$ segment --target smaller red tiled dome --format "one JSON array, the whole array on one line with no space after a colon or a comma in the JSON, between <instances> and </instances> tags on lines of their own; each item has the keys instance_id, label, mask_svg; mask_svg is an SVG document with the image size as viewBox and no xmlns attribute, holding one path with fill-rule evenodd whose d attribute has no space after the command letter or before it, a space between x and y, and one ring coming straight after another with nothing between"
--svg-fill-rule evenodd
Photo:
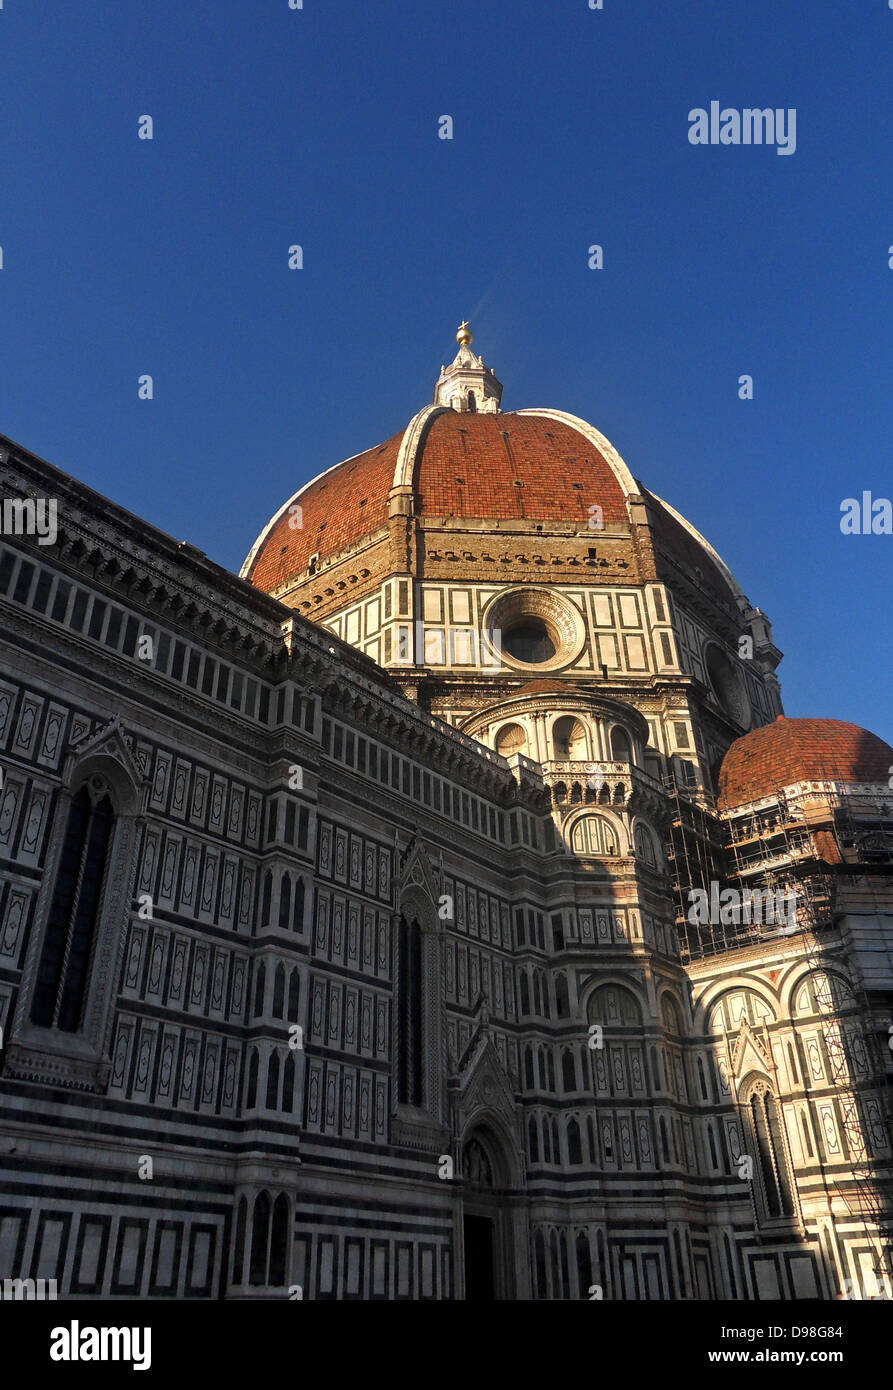
<instances>
[{"instance_id":1,"label":"smaller red tiled dome","mask_svg":"<svg viewBox=\"0 0 893 1390\"><path fill-rule=\"evenodd\" d=\"M780 787L803 781L836 780L846 782L887 783L893 766L893 748L877 736L853 724L831 719L779 717L773 723L757 728L732 743L722 763L719 779L719 804L722 809L743 805L771 795Z\"/></svg>"}]
</instances>

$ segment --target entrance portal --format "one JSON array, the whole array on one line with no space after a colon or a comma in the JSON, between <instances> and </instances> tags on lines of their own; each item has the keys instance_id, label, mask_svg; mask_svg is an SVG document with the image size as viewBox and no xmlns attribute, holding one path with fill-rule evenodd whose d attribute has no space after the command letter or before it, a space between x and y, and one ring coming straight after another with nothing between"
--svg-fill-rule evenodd
<instances>
[{"instance_id":1,"label":"entrance portal","mask_svg":"<svg viewBox=\"0 0 893 1390\"><path fill-rule=\"evenodd\" d=\"M493 1301L495 1297L495 1249L494 1220L489 1217L465 1214L463 1221L465 1264L465 1301Z\"/></svg>"}]
</instances>

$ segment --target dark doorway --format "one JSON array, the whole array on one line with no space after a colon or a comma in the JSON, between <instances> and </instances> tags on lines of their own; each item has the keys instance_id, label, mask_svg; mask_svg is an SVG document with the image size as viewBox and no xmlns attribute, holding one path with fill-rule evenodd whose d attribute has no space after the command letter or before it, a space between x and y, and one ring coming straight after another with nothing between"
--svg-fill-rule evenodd
<instances>
[{"instance_id":1,"label":"dark doorway","mask_svg":"<svg viewBox=\"0 0 893 1390\"><path fill-rule=\"evenodd\" d=\"M493 1301L495 1297L494 1262L494 1223L492 1218L465 1214L463 1222L465 1261L465 1301Z\"/></svg>"}]
</instances>

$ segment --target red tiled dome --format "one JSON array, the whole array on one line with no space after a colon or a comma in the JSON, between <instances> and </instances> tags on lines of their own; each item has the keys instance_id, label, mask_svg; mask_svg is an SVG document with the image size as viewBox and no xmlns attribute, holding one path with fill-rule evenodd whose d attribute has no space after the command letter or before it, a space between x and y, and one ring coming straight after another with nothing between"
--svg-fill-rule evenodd
<instances>
[{"instance_id":1,"label":"red tiled dome","mask_svg":"<svg viewBox=\"0 0 893 1390\"><path fill-rule=\"evenodd\" d=\"M416 515L508 520L527 519L587 523L592 505L601 506L604 525L629 524L625 493L611 464L593 442L569 424L545 414L460 412L449 409L433 415L422 434L416 452L412 482ZM242 576L269 592L306 570L310 556L318 552L321 559L360 542L387 523L389 495L405 431L320 475L290 499L302 508L301 529L291 527L288 503L260 539L242 571Z\"/></svg>"},{"instance_id":2,"label":"red tiled dome","mask_svg":"<svg viewBox=\"0 0 893 1390\"><path fill-rule=\"evenodd\" d=\"M289 503L273 522L243 575L259 588L271 592L291 577L306 570L310 556L316 552L324 557L358 541L387 524L387 499L392 484L397 457L404 432L400 432L384 443L349 459L320 475L296 496L301 509L301 528L292 527Z\"/></svg>"},{"instance_id":3,"label":"red tiled dome","mask_svg":"<svg viewBox=\"0 0 893 1390\"><path fill-rule=\"evenodd\" d=\"M774 722L756 729L733 742L723 760L719 778L719 806L724 809L741 805L772 795L779 787L802 781L835 780L847 782L888 782L893 761L893 748L875 735L853 724L831 719L779 717Z\"/></svg>"}]
</instances>

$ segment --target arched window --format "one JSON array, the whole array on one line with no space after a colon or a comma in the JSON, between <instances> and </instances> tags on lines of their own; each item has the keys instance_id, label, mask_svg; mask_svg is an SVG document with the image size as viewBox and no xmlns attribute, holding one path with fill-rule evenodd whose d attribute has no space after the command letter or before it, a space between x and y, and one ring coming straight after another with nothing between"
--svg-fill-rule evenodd
<instances>
[{"instance_id":1,"label":"arched window","mask_svg":"<svg viewBox=\"0 0 893 1390\"><path fill-rule=\"evenodd\" d=\"M634 995L627 989L619 985L607 984L599 987L590 997L587 1008L588 1022L625 1028L640 1027L642 1022L641 1009Z\"/></svg>"},{"instance_id":2,"label":"arched window","mask_svg":"<svg viewBox=\"0 0 893 1390\"><path fill-rule=\"evenodd\" d=\"M275 1287L283 1287L287 1281L286 1277L288 1246L289 1223L288 1200L283 1193L276 1198L273 1208L269 1263L268 1284Z\"/></svg>"},{"instance_id":3,"label":"arched window","mask_svg":"<svg viewBox=\"0 0 893 1390\"><path fill-rule=\"evenodd\" d=\"M755 1083L748 1094L745 1107L749 1144L759 1180L756 1184L764 1214L771 1219L793 1215L794 1207L786 1150L783 1139L778 1104L767 1083L761 1080Z\"/></svg>"},{"instance_id":4,"label":"arched window","mask_svg":"<svg viewBox=\"0 0 893 1390\"><path fill-rule=\"evenodd\" d=\"M281 1110L287 1114L293 1114L295 1107L295 1101L297 1078L297 1070L294 1050L290 1050L283 1069L283 1080Z\"/></svg>"},{"instance_id":5,"label":"arched window","mask_svg":"<svg viewBox=\"0 0 893 1390\"><path fill-rule=\"evenodd\" d=\"M398 934L398 1029L399 1041L398 1102L419 1107L423 1104L423 1069L424 1057L422 985L422 933L417 919L409 922L401 915Z\"/></svg>"},{"instance_id":6,"label":"arched window","mask_svg":"<svg viewBox=\"0 0 893 1390\"><path fill-rule=\"evenodd\" d=\"M531 1117L528 1123L528 1141L529 1153L531 1161L535 1163L539 1161L539 1143L538 1128L535 1116Z\"/></svg>"},{"instance_id":7,"label":"arched window","mask_svg":"<svg viewBox=\"0 0 893 1390\"><path fill-rule=\"evenodd\" d=\"M280 962L276 968L274 980L273 1002L272 1011L273 1017L280 1019L284 1017L285 999L285 988L286 978L284 965Z\"/></svg>"},{"instance_id":8,"label":"arched window","mask_svg":"<svg viewBox=\"0 0 893 1390\"><path fill-rule=\"evenodd\" d=\"M278 1107L279 1091L279 1079L280 1065L278 1053L273 1052L270 1058L267 1077L266 1100L266 1109L275 1111Z\"/></svg>"},{"instance_id":9,"label":"arched window","mask_svg":"<svg viewBox=\"0 0 893 1390\"><path fill-rule=\"evenodd\" d=\"M271 1205L269 1195L264 1190L258 1196L255 1202L252 1225L249 1281L251 1285L260 1286L265 1285L267 1281L268 1252L271 1214Z\"/></svg>"},{"instance_id":10,"label":"arched window","mask_svg":"<svg viewBox=\"0 0 893 1390\"><path fill-rule=\"evenodd\" d=\"M553 1093L556 1091L555 1080L554 1058L550 1048L546 1054L546 1060L548 1076L548 1089Z\"/></svg>"},{"instance_id":11,"label":"arched window","mask_svg":"<svg viewBox=\"0 0 893 1390\"><path fill-rule=\"evenodd\" d=\"M520 1006L522 1015L529 1015L530 1011L530 991L528 975L526 970L522 970L520 977Z\"/></svg>"},{"instance_id":12,"label":"arched window","mask_svg":"<svg viewBox=\"0 0 893 1390\"><path fill-rule=\"evenodd\" d=\"M268 869L264 874L261 898L260 925L264 926L269 925L271 905L272 887L272 872Z\"/></svg>"},{"instance_id":13,"label":"arched window","mask_svg":"<svg viewBox=\"0 0 893 1390\"><path fill-rule=\"evenodd\" d=\"M576 1092L577 1084L575 1061L573 1054L569 1049L562 1050L562 1078L563 1088L566 1093Z\"/></svg>"},{"instance_id":14,"label":"arched window","mask_svg":"<svg viewBox=\"0 0 893 1390\"><path fill-rule=\"evenodd\" d=\"M73 1034L79 1030L87 988L92 945L100 908L114 818L112 805L104 779L95 777L78 791L71 804L40 958L31 1010L31 1023Z\"/></svg>"},{"instance_id":15,"label":"arched window","mask_svg":"<svg viewBox=\"0 0 893 1390\"><path fill-rule=\"evenodd\" d=\"M571 851L582 856L599 856L612 857L617 854L618 835L614 826L603 816L592 813L586 813L573 825Z\"/></svg>"},{"instance_id":16,"label":"arched window","mask_svg":"<svg viewBox=\"0 0 893 1390\"><path fill-rule=\"evenodd\" d=\"M648 827L640 821L635 825L634 840L636 857L650 867L656 867L657 860L653 838Z\"/></svg>"},{"instance_id":17,"label":"arched window","mask_svg":"<svg viewBox=\"0 0 893 1390\"><path fill-rule=\"evenodd\" d=\"M248 1110L253 1109L256 1103L259 1068L258 1050L252 1049L249 1060L246 1089L245 1105Z\"/></svg>"},{"instance_id":18,"label":"arched window","mask_svg":"<svg viewBox=\"0 0 893 1390\"><path fill-rule=\"evenodd\" d=\"M532 1048L528 1045L525 1049L524 1057L525 1059L525 1084L527 1089L531 1090L535 1089L535 1074L533 1054Z\"/></svg>"},{"instance_id":19,"label":"arched window","mask_svg":"<svg viewBox=\"0 0 893 1390\"><path fill-rule=\"evenodd\" d=\"M568 1157L570 1165L580 1165L582 1161L582 1147L580 1129L577 1119L573 1117L568 1121L567 1128Z\"/></svg>"},{"instance_id":20,"label":"arched window","mask_svg":"<svg viewBox=\"0 0 893 1390\"><path fill-rule=\"evenodd\" d=\"M548 1299L547 1265L544 1232L540 1229L536 1233L534 1242L537 1296L541 1299Z\"/></svg>"},{"instance_id":21,"label":"arched window","mask_svg":"<svg viewBox=\"0 0 893 1390\"><path fill-rule=\"evenodd\" d=\"M523 727L517 723L510 723L505 725L498 731L495 741L496 752L505 758L517 754L525 754L527 749L527 736Z\"/></svg>"},{"instance_id":22,"label":"arched window","mask_svg":"<svg viewBox=\"0 0 893 1390\"><path fill-rule=\"evenodd\" d=\"M279 910L279 928L286 931L289 927L291 915L291 877L286 871L282 876L280 891Z\"/></svg>"},{"instance_id":23,"label":"arched window","mask_svg":"<svg viewBox=\"0 0 893 1390\"><path fill-rule=\"evenodd\" d=\"M298 877L296 881L293 906L292 921L294 931L301 931L303 926L305 899L305 887L303 878Z\"/></svg>"},{"instance_id":24,"label":"arched window","mask_svg":"<svg viewBox=\"0 0 893 1390\"><path fill-rule=\"evenodd\" d=\"M682 1033L679 1010L675 1000L668 993L664 993L661 999L661 1015L664 1028L671 1036L679 1037Z\"/></svg>"},{"instance_id":25,"label":"arched window","mask_svg":"<svg viewBox=\"0 0 893 1390\"><path fill-rule=\"evenodd\" d=\"M247 1204L246 1199L243 1195L238 1201L234 1245L234 1255L232 1281L234 1285L241 1285L243 1280L245 1253L245 1244L247 1217Z\"/></svg>"},{"instance_id":26,"label":"arched window","mask_svg":"<svg viewBox=\"0 0 893 1390\"><path fill-rule=\"evenodd\" d=\"M569 1014L569 999L567 979L562 973L555 977L556 1012L558 1018L566 1018Z\"/></svg>"},{"instance_id":27,"label":"arched window","mask_svg":"<svg viewBox=\"0 0 893 1390\"><path fill-rule=\"evenodd\" d=\"M575 1244L578 1285L578 1291L581 1298L586 1298L593 1283L591 1255L588 1236L581 1230L577 1235Z\"/></svg>"},{"instance_id":28,"label":"arched window","mask_svg":"<svg viewBox=\"0 0 893 1390\"><path fill-rule=\"evenodd\" d=\"M264 1010L265 980L266 973L263 961L258 966L255 983L254 1006L254 1011L255 1015L262 1015Z\"/></svg>"},{"instance_id":29,"label":"arched window","mask_svg":"<svg viewBox=\"0 0 893 1390\"><path fill-rule=\"evenodd\" d=\"M468 391L467 396L467 409L469 413L476 413L477 406L476 405L476 399L473 391Z\"/></svg>"},{"instance_id":30,"label":"arched window","mask_svg":"<svg viewBox=\"0 0 893 1390\"><path fill-rule=\"evenodd\" d=\"M665 1164L669 1165L672 1161L670 1151L667 1127L665 1117L661 1115L659 1119L659 1125L662 1157Z\"/></svg>"},{"instance_id":31,"label":"arched window","mask_svg":"<svg viewBox=\"0 0 893 1390\"><path fill-rule=\"evenodd\" d=\"M628 735L622 727L615 725L611 731L611 756L613 761L632 762L632 757L630 741Z\"/></svg>"},{"instance_id":32,"label":"arched window","mask_svg":"<svg viewBox=\"0 0 893 1390\"><path fill-rule=\"evenodd\" d=\"M557 719L553 725L552 733L555 760L584 761L588 755L586 727L577 717L566 715Z\"/></svg>"},{"instance_id":33,"label":"arched window","mask_svg":"<svg viewBox=\"0 0 893 1390\"><path fill-rule=\"evenodd\" d=\"M288 1005L287 1018L289 1022L296 1022L299 1009L299 1000L300 978L299 971L295 968L291 973L288 992Z\"/></svg>"}]
</instances>

